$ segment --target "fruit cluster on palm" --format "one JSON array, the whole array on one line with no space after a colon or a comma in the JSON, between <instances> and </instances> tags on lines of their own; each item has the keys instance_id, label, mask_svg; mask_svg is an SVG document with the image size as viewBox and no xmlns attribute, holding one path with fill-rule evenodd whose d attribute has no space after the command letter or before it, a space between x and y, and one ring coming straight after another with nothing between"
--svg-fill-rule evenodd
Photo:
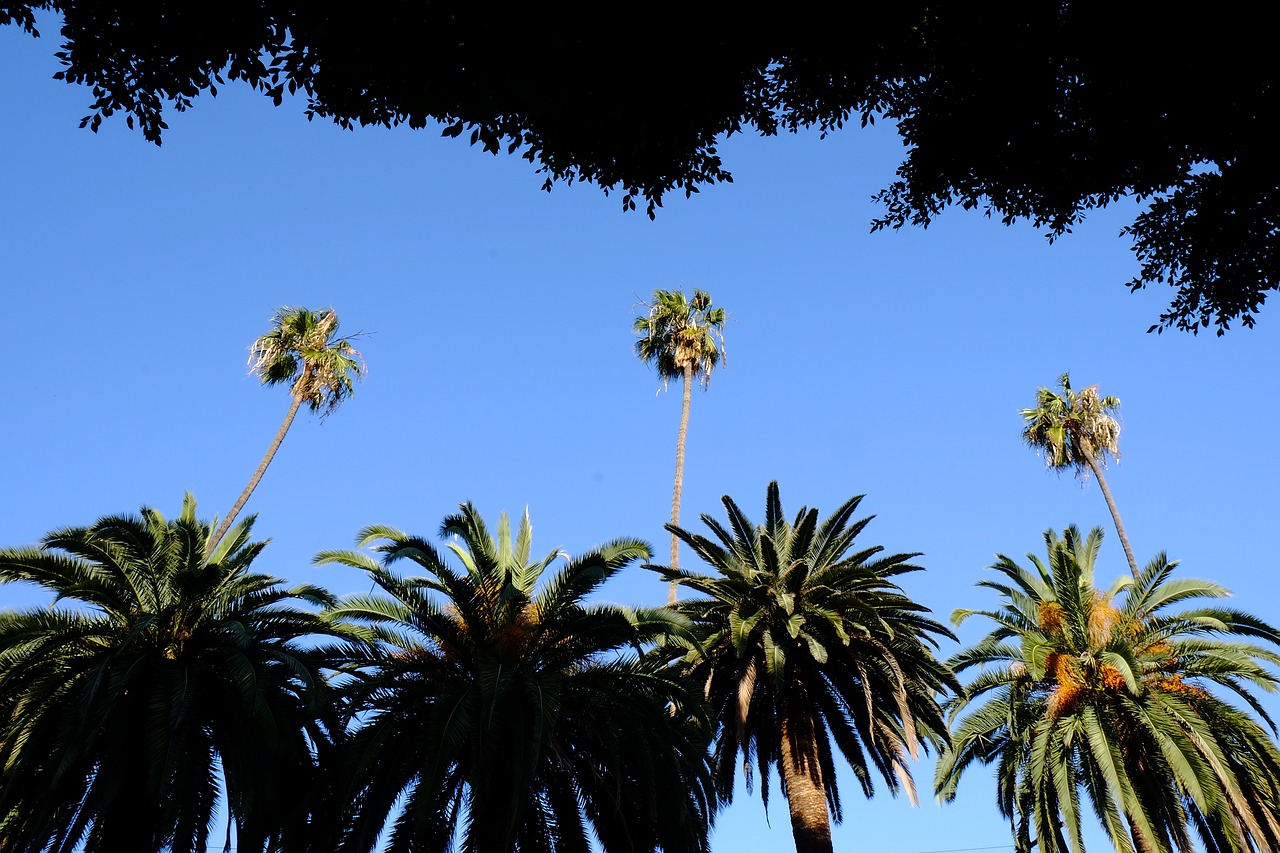
<instances>
[{"instance_id":1,"label":"fruit cluster on palm","mask_svg":"<svg viewBox=\"0 0 1280 853\"><path fill-rule=\"evenodd\" d=\"M1030 555L1030 570L1003 556L991 567L1002 577L980 583L999 594L1003 604L996 610L957 610L956 622L977 615L996 623L985 639L950 659L957 672L980 670L950 706L954 742L941 756L935 782L940 798L951 800L965 771L975 763L995 765L1000 813L1009 819L1019 851L1083 851L1082 800L1086 800L1117 850L1144 853L1191 850L1194 838L1210 853L1243 853L1280 847L1280 754L1273 740L1274 728L1251 689L1275 690L1280 632L1246 613L1214 605L1181 609L1189 602L1223 598L1227 590L1206 581L1172 577L1175 564L1158 555L1133 579L1125 575L1104 591L1095 585L1095 562L1103 535L1098 528L1085 537L1072 526L1060 536L1046 532L1047 560ZM1223 697L1232 695L1257 717Z\"/></svg>"},{"instance_id":2,"label":"fruit cluster on palm","mask_svg":"<svg viewBox=\"0 0 1280 853\"><path fill-rule=\"evenodd\" d=\"M777 483L769 484L764 525L756 525L726 496L727 525L707 515L701 516L712 537L668 527L718 574L706 575L673 567L652 566L665 577L704 596L679 603L677 611L691 619L699 640L681 659L695 683L704 684L715 725L713 760L721 792L731 797L739 755L749 773L754 762L766 806L771 772L778 770L798 853L831 853L830 821L843 818L836 773L837 753L852 767L866 797L874 792L873 776L879 776L892 794L904 789L914 803L915 792L908 764L924 748L945 743L947 735L937 695L955 686L950 672L933 656L938 638L952 635L899 589L894 578L919 569L908 562L914 554L882 555L880 546L862 547L855 540L871 519L853 520L861 498L852 498L821 522L817 509L802 508L790 522L783 513Z\"/></svg>"},{"instance_id":3,"label":"fruit cluster on palm","mask_svg":"<svg viewBox=\"0 0 1280 853\"><path fill-rule=\"evenodd\" d=\"M320 552L315 561L365 571L374 587L341 600L310 584L291 588L250 568L265 544L249 541L253 518L236 521L302 405L329 412L348 396L365 367L331 310L281 309L251 349L251 363L262 382L290 384L291 406L265 458L220 526L198 521L190 495L172 521L153 509L50 533L37 547L0 550L0 583L34 583L55 597L49 607L0 611L0 853L195 853L206 848L216 812L227 814L226 848L263 853L590 853L707 853L715 812L733 796L739 763L767 806L773 775L780 781L798 853L832 853L831 824L844 818L837 780L845 764L867 798L879 786L917 800L909 762L938 749L935 791L949 801L974 764L995 766L998 803L1021 853L1082 853L1086 805L1122 853L1255 853L1280 849L1280 757L1274 726L1253 692L1280 688L1280 631L1246 613L1212 603L1228 594L1212 582L1175 578L1163 554L1139 570L1100 468L1118 452L1117 400L1060 378L1061 395L1042 387L1024 416L1023 440L1043 452L1051 469L1071 468L1099 479L1131 569L1104 591L1095 584L1101 531L1046 533L1047 557L1026 568L1001 555L982 585L1002 597L997 610L956 610L956 623L977 615L996 623L986 638L943 663L935 655L940 639L955 637L897 585L917 554L891 554L858 541L871 518L855 519L861 497L849 499L824 520L816 508L785 516L776 482L769 485L761 525L724 496L725 521L703 514L709 537L678 526L691 386L722 361L724 313L706 294L659 290L635 325L637 354L684 388L672 509L670 565L648 565L671 584L668 608L636 608L592 602L605 583L652 553L639 539L618 539L573 559L557 550L535 559L527 512L514 531L505 513L492 532L470 502L442 522L446 548L385 525L363 529L354 550ZM680 567L679 543L690 547L712 574ZM674 603L679 585L696 596Z\"/></svg>"}]
</instances>

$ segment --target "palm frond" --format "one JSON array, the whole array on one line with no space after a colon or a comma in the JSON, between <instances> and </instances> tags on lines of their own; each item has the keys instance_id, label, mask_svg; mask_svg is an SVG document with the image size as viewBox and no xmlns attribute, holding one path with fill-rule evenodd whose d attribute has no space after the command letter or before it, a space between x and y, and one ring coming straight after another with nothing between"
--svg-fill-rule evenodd
<instances>
[{"instance_id":1,"label":"palm frond","mask_svg":"<svg viewBox=\"0 0 1280 853\"><path fill-rule=\"evenodd\" d=\"M1086 537L1073 527L1045 535L1048 560L1033 559L1033 572L1002 556L995 567L1012 584L983 583L1003 599L999 610L957 610L957 617L981 616L996 625L987 637L949 661L957 671L978 670L960 697L949 705L953 720L960 715L951 748L944 748L934 786L940 798L954 798L962 773L975 763L997 765L997 803L1020 845L1038 844L1044 851L1078 850L1082 843L1080 803L1083 794L1117 850L1187 850L1193 832L1211 840L1215 853L1268 848L1273 820L1280 827L1280 799L1245 800L1237 792L1279 753L1256 720L1230 706L1208 689L1217 684L1242 696L1263 721L1266 713L1243 685L1275 688L1276 649L1232 638L1234 634L1275 644L1275 629L1254 617L1211 607L1174 611L1180 604L1223 597L1225 590L1213 583L1172 577L1173 563L1161 554L1136 578L1121 578L1105 591L1096 588L1094 568L1102 532L1096 528Z\"/></svg>"}]
</instances>

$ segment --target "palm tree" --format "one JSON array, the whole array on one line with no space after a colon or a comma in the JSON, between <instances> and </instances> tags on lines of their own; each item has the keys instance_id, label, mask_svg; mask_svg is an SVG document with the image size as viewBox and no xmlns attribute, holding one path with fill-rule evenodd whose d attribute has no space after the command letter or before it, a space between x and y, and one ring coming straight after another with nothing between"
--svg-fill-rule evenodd
<instances>
[{"instance_id":1,"label":"palm tree","mask_svg":"<svg viewBox=\"0 0 1280 853\"><path fill-rule=\"evenodd\" d=\"M367 571L382 593L349 597L332 610L333 617L367 627L372 640L357 678L348 685L349 711L356 722L340 775L351 781L348 799L355 804L342 851L370 851L398 806L385 843L389 853L450 850L457 832L467 853L586 853L593 833L605 851L707 851L707 832L716 802L708 764L706 728L698 691L641 650L656 639L682 630L680 621L665 609L629 609L583 601L622 568L650 554L639 540L616 540L551 571L561 552L530 560L531 529L526 512L514 539L505 513L494 537L469 502L440 527L462 570L454 569L429 542L388 527L367 527L358 538L359 546L374 545L380 560L358 551L320 553L317 563L342 563ZM406 578L390 570L401 559L413 563L425 575Z\"/></svg>"},{"instance_id":2,"label":"palm tree","mask_svg":"<svg viewBox=\"0 0 1280 853\"><path fill-rule=\"evenodd\" d=\"M1047 531L1048 561L1029 555L1033 568L1028 570L1002 554L991 568L1003 577L979 583L1002 596L999 610L957 610L954 622L977 614L996 623L990 634L949 661L956 671L981 670L950 704L954 743L941 754L934 784L941 800L952 800L965 770L975 762L996 767L998 807L1008 820L1019 851L1082 853L1081 800L1086 799L1118 852L1191 851L1193 834L1208 853L1238 853L1276 849L1280 841L1280 753L1272 739L1276 729L1250 689L1276 690L1279 655L1270 647L1280 642L1276 629L1243 612L1214 606L1177 609L1190 601L1227 597L1223 587L1200 580L1171 578L1175 565L1162 554L1147 564L1136 581L1124 575L1104 591L1095 586L1095 561L1103 537L1100 527L1084 537L1072 526L1060 537ZM1222 698L1221 692L1235 695L1258 719Z\"/></svg>"},{"instance_id":3,"label":"palm tree","mask_svg":"<svg viewBox=\"0 0 1280 853\"><path fill-rule=\"evenodd\" d=\"M938 637L951 637L949 630L927 617L928 610L908 598L892 579L916 569L909 554L880 556L880 546L862 547L855 541L871 518L852 520L861 498L851 498L820 524L818 510L802 508L790 524L783 514L776 482L768 486L765 525L753 525L728 496L722 499L728 514L728 527L707 515L701 516L713 539L668 526L703 560L719 573L713 577L671 567L650 566L668 579L705 595L677 605L700 633L701 646L690 646L684 660L695 682L704 685L715 723L713 761L722 795L731 797L739 752L750 782L754 758L767 807L770 773L779 771L798 853L831 853L830 819L842 820L834 760L836 750L852 767L866 797L874 794L873 772L881 777L892 794L904 789L914 804L916 795L906 760L924 747L945 742L946 730L936 695L955 686L953 676L933 655Z\"/></svg>"},{"instance_id":4,"label":"palm tree","mask_svg":"<svg viewBox=\"0 0 1280 853\"><path fill-rule=\"evenodd\" d=\"M238 851L264 851L297 808L288 792L310 778L313 741L327 697L321 674L327 655L314 636L334 634L317 613L297 606L332 604L327 592L308 584L285 590L278 579L249 570L265 543L250 543L251 516L235 526L209 561L203 557L210 526L197 520L190 494L175 521L145 506L139 516L106 516L91 526L52 531L36 548L0 549L0 583L32 583L56 595L49 607L0 611L0 848L7 853L133 851L203 852L223 789Z\"/></svg>"},{"instance_id":5,"label":"palm tree","mask_svg":"<svg viewBox=\"0 0 1280 853\"><path fill-rule=\"evenodd\" d=\"M334 411L354 391L354 380L362 377L366 369L360 354L351 343L353 337L336 337L339 321L332 308L317 312L302 308L283 307L271 318L272 330L257 339L250 348L249 367L264 385L290 384L291 404L275 437L247 485L208 544L207 557L222 539L257 486L291 426L296 414L305 402L314 412L323 410L322 417Z\"/></svg>"},{"instance_id":6,"label":"palm tree","mask_svg":"<svg viewBox=\"0 0 1280 853\"><path fill-rule=\"evenodd\" d=\"M1097 385L1089 386L1077 393L1071 388L1068 372L1058 379L1063 394L1058 394L1045 387L1038 388L1035 408L1019 410L1026 423L1022 436L1025 443L1044 455L1047 466L1054 471L1072 467L1081 478L1089 471L1096 478L1110 512L1134 579L1139 576L1139 568L1116 506L1102 471L1109 455L1119 460L1118 440L1120 426L1116 416L1121 401L1113 396L1100 397Z\"/></svg>"},{"instance_id":7,"label":"palm tree","mask_svg":"<svg viewBox=\"0 0 1280 853\"><path fill-rule=\"evenodd\" d=\"M712 308L712 299L705 291L695 289L693 299L689 300L682 291L654 291L653 303L646 303L647 312L634 320L633 329L639 336L634 347L639 358L655 367L664 386L672 379L679 378L682 383L682 407L678 435L671 521L671 525L679 525L685 451L691 400L691 390L695 375L708 387L712 371L725 357L722 331L726 316L723 308ZM679 538L672 533L670 567L678 569ZM675 603L677 584L671 583L668 604Z\"/></svg>"}]
</instances>

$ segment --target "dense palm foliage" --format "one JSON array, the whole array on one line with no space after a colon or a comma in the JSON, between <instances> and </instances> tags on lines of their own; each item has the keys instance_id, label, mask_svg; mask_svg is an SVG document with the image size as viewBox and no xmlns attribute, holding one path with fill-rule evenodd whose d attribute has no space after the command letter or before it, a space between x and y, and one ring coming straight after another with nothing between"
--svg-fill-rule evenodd
<instances>
[{"instance_id":1,"label":"dense palm foliage","mask_svg":"<svg viewBox=\"0 0 1280 853\"><path fill-rule=\"evenodd\" d=\"M727 526L704 514L712 539L674 527L670 528L718 573L710 576L670 567L653 567L669 579L705 595L678 605L702 633L702 646L690 649L684 660L697 683L705 685L716 726L713 760L722 791L731 794L739 752L749 775L754 761L767 805L770 773L778 769L798 851L831 851L830 816L842 818L834 756L843 755L868 798L878 775L893 794L904 788L914 802L914 789L907 763L924 746L945 742L943 715L935 697L953 686L951 674L934 656L937 638L951 635L899 589L893 578L918 569L906 554L880 556L880 546L861 547L855 540L871 519L852 520L861 498L852 498L820 523L818 510L802 508L790 523L784 515L776 482L768 487L765 524L755 526L726 495Z\"/></svg>"},{"instance_id":2,"label":"dense palm foliage","mask_svg":"<svg viewBox=\"0 0 1280 853\"><path fill-rule=\"evenodd\" d=\"M272 318L270 331L257 339L250 348L250 369L265 385L290 384L291 403L284 419L266 453L245 488L207 545L210 553L225 534L257 486L287 433L301 406L305 403L315 412L331 413L354 391L354 380L364 375L365 366L350 337L337 337L339 322L333 309L317 312L302 308L282 307Z\"/></svg>"},{"instance_id":3,"label":"dense palm foliage","mask_svg":"<svg viewBox=\"0 0 1280 853\"><path fill-rule=\"evenodd\" d=\"M351 782L346 798L356 802L343 850L368 851L390 821L387 851L447 851L458 832L462 850L478 853L587 853L593 833L605 851L703 851L715 804L706 750L706 726L696 689L641 652L646 644L681 629L669 612L585 603L584 599L624 567L650 554L646 544L619 539L552 570L561 554L530 560L531 530L526 513L513 540L505 513L494 536L469 503L440 528L462 569L454 569L429 542L387 527L371 527L360 533L359 545L376 545L379 561L361 552L325 552L316 559L364 568L382 592L346 598L334 611L336 617L367 626L372 640L358 676L346 689L357 721L340 775ZM404 578L390 568L405 559L423 574Z\"/></svg>"},{"instance_id":4,"label":"dense palm foliage","mask_svg":"<svg viewBox=\"0 0 1280 853\"><path fill-rule=\"evenodd\" d=\"M689 300L682 291L656 290L646 312L634 320L633 328L638 337L635 346L637 357L655 367L664 385L673 379L680 378L682 385L682 407L678 436L671 519L671 525L679 525L685 453L693 381L697 375L707 387L714 369L724 358L722 329L727 317L723 308L712 308L712 299L705 291L695 290L693 298ZM673 533L671 541L671 568L678 568L679 539ZM669 603L674 603L677 588L674 583L670 586Z\"/></svg>"},{"instance_id":5,"label":"dense palm foliage","mask_svg":"<svg viewBox=\"0 0 1280 853\"><path fill-rule=\"evenodd\" d=\"M1120 426L1115 416L1120 406L1120 400L1113 396L1100 396L1097 385L1089 386L1077 392L1072 389L1068 373L1064 373L1059 379L1061 395L1043 386L1037 390L1035 407L1019 411L1024 420L1023 441L1042 455L1051 470L1073 469L1080 477L1091 472L1098 483L1108 507L1134 579L1139 577L1139 568L1116 505L1102 471L1109 457L1120 458L1118 442Z\"/></svg>"},{"instance_id":6,"label":"dense palm foliage","mask_svg":"<svg viewBox=\"0 0 1280 853\"><path fill-rule=\"evenodd\" d=\"M321 680L323 653L309 635L329 633L320 617L299 604L328 605L331 596L311 585L285 590L277 579L249 570L265 543L249 543L251 517L235 527L207 563L203 556L210 527L196 519L194 502L188 495L179 517L171 521L147 507L137 516L104 517L91 526L54 530L35 548L0 550L0 581L33 583L56 596L50 607L0 611L0 846L7 853L77 850L192 853L204 850L223 786L238 851L263 850L291 819L291 789L305 783L312 770L312 737L316 719L330 703Z\"/></svg>"},{"instance_id":7,"label":"dense palm foliage","mask_svg":"<svg viewBox=\"0 0 1280 853\"><path fill-rule=\"evenodd\" d=\"M1002 577L980 583L1002 596L999 610L956 612L957 622L976 614L997 623L987 638L951 659L957 671L981 669L952 705L953 744L939 762L935 784L942 799L953 799L962 775L974 762L996 766L999 811L1009 819L1019 851L1082 851L1082 803L1086 800L1118 851L1187 851L1196 837L1209 853L1275 850L1280 843L1280 751L1256 718L1222 697L1233 696L1270 726L1251 689L1275 690L1276 629L1238 610L1209 606L1180 609L1190 601L1226 597L1226 589L1204 581L1171 577L1175 565L1160 554L1133 580L1125 575L1104 591L1095 586L1095 562L1103 534L1096 528L1086 537L1069 527L1062 536L1046 532L1047 562L1030 554L1031 570L1003 556L991 567Z\"/></svg>"}]
</instances>

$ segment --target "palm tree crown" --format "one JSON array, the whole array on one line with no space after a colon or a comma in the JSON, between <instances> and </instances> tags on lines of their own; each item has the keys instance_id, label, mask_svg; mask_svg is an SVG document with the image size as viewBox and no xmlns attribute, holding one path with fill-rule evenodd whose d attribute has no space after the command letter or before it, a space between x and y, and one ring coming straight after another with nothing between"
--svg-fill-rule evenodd
<instances>
[{"instance_id":1,"label":"palm tree crown","mask_svg":"<svg viewBox=\"0 0 1280 853\"><path fill-rule=\"evenodd\" d=\"M727 321L724 308L712 308L712 298L704 291L695 289L693 298L689 299L682 291L658 290L654 291L652 303L646 303L647 312L635 319L633 327L638 337L635 343L636 354L641 360L653 365L664 382L685 377L687 371L697 375L705 386L709 383L712 372L724 358L723 324Z\"/></svg>"},{"instance_id":2,"label":"palm tree crown","mask_svg":"<svg viewBox=\"0 0 1280 853\"><path fill-rule=\"evenodd\" d=\"M0 550L0 582L33 582L57 596L51 607L0 612L0 847L8 853L85 850L203 852L222 787L239 851L264 850L296 810L291 797L280 793L299 783L311 773L311 734L326 702L320 673L326 653L305 637L332 633L319 615L295 604L328 605L331 597L313 585L284 589L278 580L249 570L265 543L249 543L252 516L235 527L210 562L203 553L210 526L196 520L194 502L188 494L179 517L171 521L148 507L139 516L104 517L93 525L52 531L37 548Z\"/></svg>"},{"instance_id":3,"label":"palm tree crown","mask_svg":"<svg viewBox=\"0 0 1280 853\"><path fill-rule=\"evenodd\" d=\"M1038 388L1035 407L1020 412L1026 422L1022 438L1027 444L1043 453L1048 467L1055 470L1072 468L1081 476L1091 472L1090 460L1104 465L1109 457L1120 458L1118 443L1120 426L1116 417L1121 401L1113 396L1100 396L1097 385L1091 385L1077 392L1072 389L1068 372L1059 377L1061 395L1045 387Z\"/></svg>"},{"instance_id":4,"label":"palm tree crown","mask_svg":"<svg viewBox=\"0 0 1280 853\"><path fill-rule=\"evenodd\" d=\"M682 381L682 407L678 436L671 519L671 525L679 525L685 454L691 399L691 390L695 375L699 376L705 389L709 384L712 371L724 358L723 326L727 318L723 308L712 308L712 299L705 291L695 290L691 301L680 291L655 290L652 303L646 303L647 312L635 319L633 327L638 336L634 349L641 360L654 365L665 387L671 379L678 378ZM679 539L672 533L670 567L679 568ZM671 583L668 604L675 603L677 586Z\"/></svg>"},{"instance_id":5,"label":"palm tree crown","mask_svg":"<svg viewBox=\"0 0 1280 853\"><path fill-rule=\"evenodd\" d=\"M323 417L332 412L354 392L354 381L364 375L366 368L360 354L351 343L353 337L337 337L339 320L332 308L317 312L302 308L283 307L271 318L272 330L259 337L250 347L249 367L264 385L289 384L292 401L280 428L247 485L209 542L207 554L211 554L254 491L281 444L300 408L304 403Z\"/></svg>"},{"instance_id":6,"label":"palm tree crown","mask_svg":"<svg viewBox=\"0 0 1280 853\"><path fill-rule=\"evenodd\" d=\"M1091 472L1099 484L1109 509L1133 576L1138 577L1139 569L1118 511L1102 471L1109 457L1119 460L1120 454L1118 442L1120 426L1116 417L1121 401L1113 396L1100 396L1097 385L1091 385L1077 392L1072 389L1068 372L1059 377L1061 395L1043 386L1037 390L1035 407L1019 410L1025 422L1022 438L1025 443L1043 455L1050 470L1073 469L1081 479Z\"/></svg>"},{"instance_id":7,"label":"palm tree crown","mask_svg":"<svg viewBox=\"0 0 1280 853\"><path fill-rule=\"evenodd\" d=\"M988 637L950 660L956 670L982 669L950 705L954 744L941 755L935 782L940 799L953 800L961 776L974 762L996 766L998 807L1010 823L1018 851L1082 853L1081 800L1086 798L1118 852L1191 850L1193 833L1209 853L1239 853L1276 848L1280 838L1280 753L1262 724L1218 695L1223 690L1240 700L1275 731L1249 687L1275 691L1280 654L1253 641L1275 645L1280 637L1274 628L1245 613L1221 607L1177 608L1188 601L1226 597L1227 590L1206 581L1172 578L1175 565L1159 554L1134 581L1125 575L1104 591L1095 586L1094 565L1103 535L1097 527L1085 538L1072 526L1061 536L1046 532L1047 562L1031 554L1031 570L1002 555L992 567L1002 578L980 582L1004 599L998 610L956 610L957 623L976 614L996 623Z\"/></svg>"},{"instance_id":8,"label":"palm tree crown","mask_svg":"<svg viewBox=\"0 0 1280 853\"><path fill-rule=\"evenodd\" d=\"M616 540L551 571L561 553L530 560L531 530L526 513L513 540L505 513L494 537L470 503L440 528L462 569L453 569L430 543L389 527L369 527L359 535L361 546L374 544L379 560L360 552L324 552L317 559L366 569L383 593L348 597L333 610L334 617L367 626L372 639L358 677L348 686L349 710L360 722L349 743L343 774L352 781L348 797L355 804L343 850L369 851L399 803L403 810L390 827L388 851L446 851L452 847L456 821L463 851L482 853L587 851L592 833L606 851L707 851L706 835L715 804L698 693L674 671L640 653L643 646L682 628L667 611L584 603L584 599L625 566L650 553L639 540ZM425 575L405 578L389 569L401 559L414 563Z\"/></svg>"},{"instance_id":9,"label":"palm tree crown","mask_svg":"<svg viewBox=\"0 0 1280 853\"><path fill-rule=\"evenodd\" d=\"M664 577L705 595L678 605L700 633L701 644L689 648L684 660L696 683L705 684L716 726L713 761L721 791L731 796L739 752L751 781L753 758L767 806L770 771L779 770L799 853L831 850L829 810L838 822L842 816L834 760L837 750L852 767L865 795L874 793L873 773L880 776L892 793L904 789L914 802L914 790L907 762L920 748L945 741L943 714L934 696L953 687L954 679L933 653L938 637L951 635L896 586L895 576L918 570L907 554L880 556L881 547L860 547L855 540L871 519L852 520L861 498L850 499L821 523L817 509L802 508L790 523L784 516L776 482L769 484L764 525L752 524L729 497L723 497L729 525L703 514L712 538L669 527L719 574L714 576L653 565Z\"/></svg>"},{"instance_id":10,"label":"palm tree crown","mask_svg":"<svg viewBox=\"0 0 1280 853\"><path fill-rule=\"evenodd\" d=\"M353 337L337 337L339 322L334 310L313 311L303 308L282 307L271 318L271 330L254 341L250 349L250 370L265 385L289 384L291 396L307 404L313 412L331 413L354 392L354 381L367 371L359 353L352 344Z\"/></svg>"}]
</instances>

